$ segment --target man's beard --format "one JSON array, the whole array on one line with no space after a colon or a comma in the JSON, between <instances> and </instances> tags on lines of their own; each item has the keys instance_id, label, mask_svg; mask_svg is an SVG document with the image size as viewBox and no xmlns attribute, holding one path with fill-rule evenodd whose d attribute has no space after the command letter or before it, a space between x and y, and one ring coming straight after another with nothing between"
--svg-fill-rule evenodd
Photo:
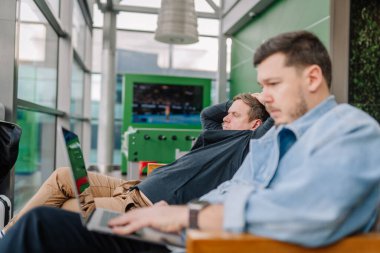
<instances>
[{"instance_id":1,"label":"man's beard","mask_svg":"<svg viewBox=\"0 0 380 253\"><path fill-rule=\"evenodd\" d=\"M290 112L290 115L292 119L296 120L305 114L308 110L308 108L305 97L301 89L299 91L299 99L300 99L296 105L294 111Z\"/></svg>"}]
</instances>

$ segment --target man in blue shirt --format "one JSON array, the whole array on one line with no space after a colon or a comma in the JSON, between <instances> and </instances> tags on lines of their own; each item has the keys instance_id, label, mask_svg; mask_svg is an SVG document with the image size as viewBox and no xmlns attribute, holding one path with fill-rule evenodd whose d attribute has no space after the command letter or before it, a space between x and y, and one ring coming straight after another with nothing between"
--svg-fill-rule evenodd
<instances>
[{"instance_id":1,"label":"man in blue shirt","mask_svg":"<svg viewBox=\"0 0 380 253\"><path fill-rule=\"evenodd\" d=\"M206 230L223 230L235 232L245 231L258 235L311 247L316 247L332 243L350 234L366 232L374 225L377 215L377 208L379 201L380 165L380 128L378 123L364 112L346 104L338 105L329 92L329 86L331 82L331 63L326 49L316 36L308 32L302 31L282 34L270 39L262 44L255 53L254 62L258 72L257 79L262 88L262 93L266 108L277 125L260 139L251 141L250 152L233 178L201 198L204 202L192 203L187 206L179 206L157 205L132 211L110 221L109 224L117 234L128 234L143 227L149 226L164 231L179 231L188 227ZM145 243L89 232L81 226L78 216L64 211L42 208L30 212L13 227L0 243L0 252L21 252L26 249L37 252L102 252L135 252L152 250L165 252L166 248Z\"/></svg>"}]
</instances>

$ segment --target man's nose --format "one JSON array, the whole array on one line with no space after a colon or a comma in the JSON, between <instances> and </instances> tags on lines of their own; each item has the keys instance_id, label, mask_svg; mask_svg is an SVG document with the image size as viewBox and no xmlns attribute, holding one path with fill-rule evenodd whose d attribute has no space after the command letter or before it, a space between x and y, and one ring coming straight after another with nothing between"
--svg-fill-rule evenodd
<instances>
[{"instance_id":1,"label":"man's nose","mask_svg":"<svg viewBox=\"0 0 380 253\"><path fill-rule=\"evenodd\" d=\"M223 122L229 122L229 115L227 115L223 118Z\"/></svg>"},{"instance_id":2,"label":"man's nose","mask_svg":"<svg viewBox=\"0 0 380 253\"><path fill-rule=\"evenodd\" d=\"M265 104L273 102L273 99L268 88L266 88L264 87L261 94L262 94L262 97L263 101Z\"/></svg>"}]
</instances>

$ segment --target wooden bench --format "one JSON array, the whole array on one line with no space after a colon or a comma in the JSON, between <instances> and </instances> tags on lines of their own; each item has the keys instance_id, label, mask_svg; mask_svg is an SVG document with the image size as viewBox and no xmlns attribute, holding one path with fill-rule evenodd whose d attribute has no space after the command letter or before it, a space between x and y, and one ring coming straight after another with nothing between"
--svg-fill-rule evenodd
<instances>
[{"instance_id":1,"label":"wooden bench","mask_svg":"<svg viewBox=\"0 0 380 253\"><path fill-rule=\"evenodd\" d=\"M225 232L206 232L195 230L189 230L187 234L187 253L271 253L334 253L380 253L380 233L373 233L351 236L336 243L329 246L317 248L307 248L288 243L281 242L266 238L256 236L249 234L233 234Z\"/></svg>"}]
</instances>

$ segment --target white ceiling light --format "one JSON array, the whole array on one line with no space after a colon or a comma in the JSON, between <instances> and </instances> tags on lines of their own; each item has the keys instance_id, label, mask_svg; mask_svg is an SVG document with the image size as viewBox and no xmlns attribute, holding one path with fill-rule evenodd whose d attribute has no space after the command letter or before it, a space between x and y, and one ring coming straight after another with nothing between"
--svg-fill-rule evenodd
<instances>
[{"instance_id":1,"label":"white ceiling light","mask_svg":"<svg viewBox=\"0 0 380 253\"><path fill-rule=\"evenodd\" d=\"M157 23L157 27L155 35L156 40L164 43L175 44L190 44L198 42L197 17L195 11L194 0L162 0Z\"/></svg>"}]
</instances>

